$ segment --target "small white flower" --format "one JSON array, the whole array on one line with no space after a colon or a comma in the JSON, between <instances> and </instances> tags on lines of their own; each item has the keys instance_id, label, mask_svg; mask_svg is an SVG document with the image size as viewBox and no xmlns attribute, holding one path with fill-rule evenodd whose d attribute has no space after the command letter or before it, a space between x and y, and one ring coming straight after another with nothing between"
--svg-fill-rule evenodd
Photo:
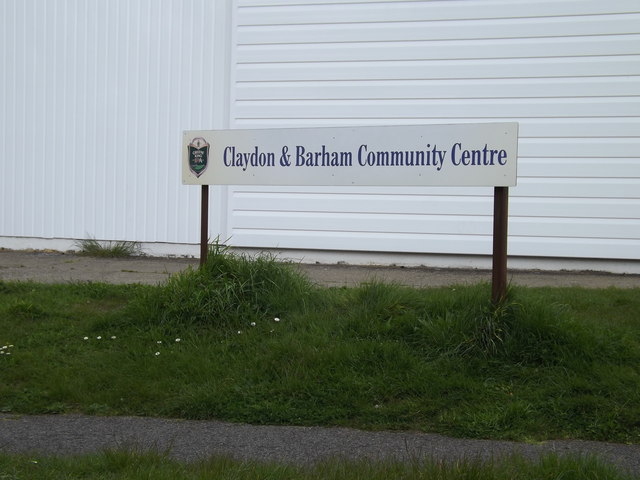
<instances>
[{"instance_id":1,"label":"small white flower","mask_svg":"<svg viewBox=\"0 0 640 480\"><path fill-rule=\"evenodd\" d=\"M8 356L12 354L10 352L6 352L5 356L6 355Z\"/></svg>"},{"instance_id":2,"label":"small white flower","mask_svg":"<svg viewBox=\"0 0 640 480\"><path fill-rule=\"evenodd\" d=\"M118 337L115 336L111 336L111 339L114 340Z\"/></svg>"},{"instance_id":3,"label":"small white flower","mask_svg":"<svg viewBox=\"0 0 640 480\"><path fill-rule=\"evenodd\" d=\"M155 356L159 356L160 354L159 350L158 352L155 352Z\"/></svg>"},{"instance_id":4,"label":"small white flower","mask_svg":"<svg viewBox=\"0 0 640 480\"><path fill-rule=\"evenodd\" d=\"M4 351L0 351L0 355L4 355L6 353Z\"/></svg>"},{"instance_id":5,"label":"small white flower","mask_svg":"<svg viewBox=\"0 0 640 480\"><path fill-rule=\"evenodd\" d=\"M100 340L103 338L100 336L95 337L99 340Z\"/></svg>"},{"instance_id":6,"label":"small white flower","mask_svg":"<svg viewBox=\"0 0 640 480\"><path fill-rule=\"evenodd\" d=\"M252 322L249 324L253 327L255 327L256 326L256 322Z\"/></svg>"},{"instance_id":7,"label":"small white flower","mask_svg":"<svg viewBox=\"0 0 640 480\"><path fill-rule=\"evenodd\" d=\"M83 340L87 341L89 338L90 337L87 336L83 337Z\"/></svg>"},{"instance_id":8,"label":"small white flower","mask_svg":"<svg viewBox=\"0 0 640 480\"><path fill-rule=\"evenodd\" d=\"M241 334L242 332L243 331L239 330L238 329L237 334Z\"/></svg>"},{"instance_id":9,"label":"small white flower","mask_svg":"<svg viewBox=\"0 0 640 480\"><path fill-rule=\"evenodd\" d=\"M12 344L8 345L9 348L13 348L14 346L15 345L10 345Z\"/></svg>"},{"instance_id":10,"label":"small white flower","mask_svg":"<svg viewBox=\"0 0 640 480\"><path fill-rule=\"evenodd\" d=\"M159 344L162 344L162 341L160 340L155 343Z\"/></svg>"},{"instance_id":11,"label":"small white flower","mask_svg":"<svg viewBox=\"0 0 640 480\"><path fill-rule=\"evenodd\" d=\"M280 322L280 318L276 317L274 318L274 322Z\"/></svg>"},{"instance_id":12,"label":"small white flower","mask_svg":"<svg viewBox=\"0 0 640 480\"><path fill-rule=\"evenodd\" d=\"M175 341L177 343L181 341L181 339L180 338L176 338Z\"/></svg>"}]
</instances>

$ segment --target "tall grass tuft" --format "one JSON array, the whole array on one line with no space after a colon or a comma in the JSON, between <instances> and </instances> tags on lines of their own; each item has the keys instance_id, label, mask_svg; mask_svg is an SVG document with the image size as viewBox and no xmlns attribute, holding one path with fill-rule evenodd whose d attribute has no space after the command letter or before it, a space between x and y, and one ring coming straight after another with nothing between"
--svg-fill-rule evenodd
<instances>
[{"instance_id":1,"label":"tall grass tuft","mask_svg":"<svg viewBox=\"0 0 640 480\"><path fill-rule=\"evenodd\" d=\"M594 335L593 326L577 322L566 306L533 298L521 289L511 289L505 302L496 308L491 304L488 285L479 285L471 287L418 290L396 285L388 285L374 282L361 285L346 293L342 314L346 319L342 328L349 337L398 341L408 345L417 353L428 358L450 357L492 359L530 365L557 365L567 361L590 362L597 358L624 356L627 349L619 341L614 348L608 347L615 340L600 332Z\"/></svg>"},{"instance_id":2,"label":"tall grass tuft","mask_svg":"<svg viewBox=\"0 0 640 480\"><path fill-rule=\"evenodd\" d=\"M188 269L171 277L157 289L146 292L132 304L138 318L145 318L152 323L170 327L183 328L187 326L239 326L266 316L276 317L286 312L304 310L313 290L311 283L288 264L277 261L274 257L266 255L251 257L231 253L228 248L216 242L211 245L206 263L197 269Z\"/></svg>"},{"instance_id":3,"label":"tall grass tuft","mask_svg":"<svg viewBox=\"0 0 640 480\"><path fill-rule=\"evenodd\" d=\"M80 254L95 257L110 258L127 257L142 254L142 248L138 242L130 241L110 241L100 242L94 238L90 238L77 241L76 244Z\"/></svg>"}]
</instances>

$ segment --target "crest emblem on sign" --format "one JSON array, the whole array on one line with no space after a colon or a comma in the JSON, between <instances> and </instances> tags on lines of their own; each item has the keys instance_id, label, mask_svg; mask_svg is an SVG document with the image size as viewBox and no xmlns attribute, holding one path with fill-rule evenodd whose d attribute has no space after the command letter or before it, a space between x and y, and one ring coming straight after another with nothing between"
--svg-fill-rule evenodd
<instances>
[{"instance_id":1,"label":"crest emblem on sign","mask_svg":"<svg viewBox=\"0 0 640 480\"><path fill-rule=\"evenodd\" d=\"M198 177L202 175L207 168L210 145L203 137L195 137L188 146L188 158L190 171Z\"/></svg>"}]
</instances>

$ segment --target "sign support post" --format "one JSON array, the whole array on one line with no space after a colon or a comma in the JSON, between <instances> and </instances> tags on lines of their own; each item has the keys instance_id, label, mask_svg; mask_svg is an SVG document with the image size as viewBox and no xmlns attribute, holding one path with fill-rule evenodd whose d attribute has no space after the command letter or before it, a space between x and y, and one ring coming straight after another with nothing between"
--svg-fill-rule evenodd
<instances>
[{"instance_id":1,"label":"sign support post","mask_svg":"<svg viewBox=\"0 0 640 480\"><path fill-rule=\"evenodd\" d=\"M492 304L497 307L506 297L507 287L507 270L508 206L508 187L494 187L494 206L493 229L492 285Z\"/></svg>"},{"instance_id":2,"label":"sign support post","mask_svg":"<svg viewBox=\"0 0 640 480\"><path fill-rule=\"evenodd\" d=\"M206 263L208 254L208 228L209 206L209 185L202 185L201 192L201 227L200 250L200 261L199 265L202 266Z\"/></svg>"}]
</instances>

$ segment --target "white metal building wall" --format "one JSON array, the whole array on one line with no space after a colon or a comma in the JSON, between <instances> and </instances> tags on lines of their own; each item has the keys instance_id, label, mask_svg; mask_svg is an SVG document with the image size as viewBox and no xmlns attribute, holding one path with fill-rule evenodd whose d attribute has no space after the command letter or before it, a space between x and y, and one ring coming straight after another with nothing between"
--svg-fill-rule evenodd
<instances>
[{"instance_id":1,"label":"white metal building wall","mask_svg":"<svg viewBox=\"0 0 640 480\"><path fill-rule=\"evenodd\" d=\"M198 241L198 188L181 186L178 161L181 130L191 129L296 126L409 124L516 120L521 126L519 186L511 190L510 255L637 260L640 243L640 4L635 0L447 0L416 1L352 0L0 0L0 246L16 246L6 239L53 239L98 238L170 243L174 248ZM213 188L211 235L219 234L236 246L334 250L483 255L490 252L491 192L485 189L369 188L219 188Z\"/></svg>"},{"instance_id":2,"label":"white metal building wall","mask_svg":"<svg viewBox=\"0 0 640 480\"><path fill-rule=\"evenodd\" d=\"M219 60L226 58L227 3L204 0L0 0L0 237L24 239L25 247L34 239L78 239L90 236L100 239L148 242L199 242L199 191L181 185L179 154L182 129L223 128L228 101L224 87L227 77Z\"/></svg>"},{"instance_id":3,"label":"white metal building wall","mask_svg":"<svg viewBox=\"0 0 640 480\"><path fill-rule=\"evenodd\" d=\"M511 189L509 254L523 256L640 259L640 3L636 0L462 0L437 1L237 0L233 26L231 127L257 127L404 124L510 121L520 122L518 187ZM272 188L230 187L227 232L234 246L483 255L491 252L492 190L453 188Z\"/></svg>"}]
</instances>

